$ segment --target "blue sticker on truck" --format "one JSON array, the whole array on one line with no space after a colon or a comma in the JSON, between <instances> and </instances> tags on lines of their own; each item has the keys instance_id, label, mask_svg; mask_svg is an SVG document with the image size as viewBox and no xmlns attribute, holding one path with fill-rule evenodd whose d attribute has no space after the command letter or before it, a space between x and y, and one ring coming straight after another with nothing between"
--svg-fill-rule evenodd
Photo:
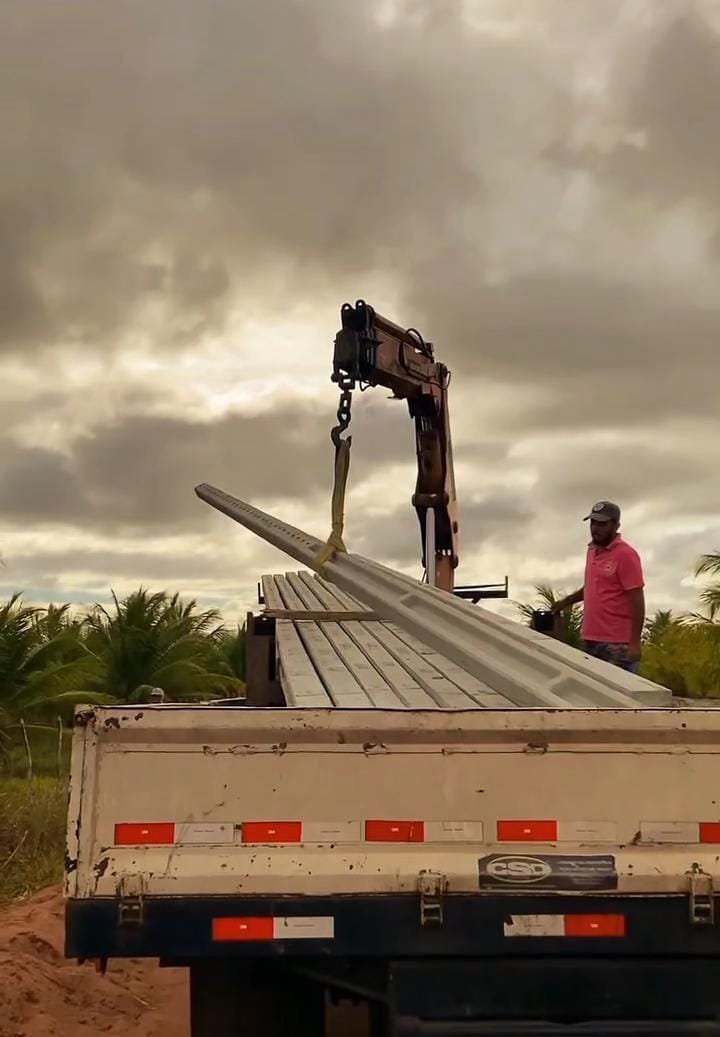
<instances>
[{"instance_id":1,"label":"blue sticker on truck","mask_svg":"<svg viewBox=\"0 0 720 1037\"><path fill-rule=\"evenodd\" d=\"M555 855L493 854L479 859L479 880L480 888L506 889L535 888L558 891L609 890L617 889L618 881L615 859L613 855Z\"/></svg>"}]
</instances>

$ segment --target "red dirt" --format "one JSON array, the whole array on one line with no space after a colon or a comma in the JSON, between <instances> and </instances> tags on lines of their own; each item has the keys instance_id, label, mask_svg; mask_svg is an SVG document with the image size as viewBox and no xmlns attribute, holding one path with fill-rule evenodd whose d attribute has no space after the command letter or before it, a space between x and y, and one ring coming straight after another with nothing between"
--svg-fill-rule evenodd
<instances>
[{"instance_id":1,"label":"red dirt","mask_svg":"<svg viewBox=\"0 0 720 1037\"><path fill-rule=\"evenodd\" d=\"M92 964L80 966L63 958L63 908L60 890L53 888L0 914L0 1037L73 1037L109 1034L113 1037L189 1037L187 975L185 970L160 969L154 961L111 962L106 976L99 975Z\"/></svg>"}]
</instances>

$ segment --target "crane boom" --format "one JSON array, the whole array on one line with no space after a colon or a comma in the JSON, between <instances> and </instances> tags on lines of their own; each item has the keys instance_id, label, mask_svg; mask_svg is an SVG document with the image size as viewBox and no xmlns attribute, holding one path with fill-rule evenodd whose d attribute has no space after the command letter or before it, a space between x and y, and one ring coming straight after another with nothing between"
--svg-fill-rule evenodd
<instances>
[{"instance_id":1,"label":"crane boom","mask_svg":"<svg viewBox=\"0 0 720 1037\"><path fill-rule=\"evenodd\" d=\"M351 393L357 384L361 387L380 385L389 389L395 398L407 400L410 416L414 419L417 459L417 481L412 503L417 513L421 532L423 565L428 573L428 581L440 588L452 592L454 583L454 571L458 563L458 517L448 407L448 390L450 371L435 360L433 347L414 328L405 329L377 313L361 299L354 305L346 304L341 307L341 327L335 338L332 380L341 387L341 404L338 412L339 424L333 431L333 440L338 446L340 433L349 425Z\"/></svg>"}]
</instances>

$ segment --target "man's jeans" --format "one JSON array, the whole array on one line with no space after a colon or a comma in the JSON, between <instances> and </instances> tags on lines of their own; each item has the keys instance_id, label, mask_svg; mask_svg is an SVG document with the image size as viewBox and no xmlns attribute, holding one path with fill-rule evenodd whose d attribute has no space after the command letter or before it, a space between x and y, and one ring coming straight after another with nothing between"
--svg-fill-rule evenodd
<instances>
[{"instance_id":1,"label":"man's jeans","mask_svg":"<svg viewBox=\"0 0 720 1037\"><path fill-rule=\"evenodd\" d=\"M639 669L639 663L629 660L629 645L589 641L584 641L584 649L589 655L612 664L630 672L637 673Z\"/></svg>"}]
</instances>

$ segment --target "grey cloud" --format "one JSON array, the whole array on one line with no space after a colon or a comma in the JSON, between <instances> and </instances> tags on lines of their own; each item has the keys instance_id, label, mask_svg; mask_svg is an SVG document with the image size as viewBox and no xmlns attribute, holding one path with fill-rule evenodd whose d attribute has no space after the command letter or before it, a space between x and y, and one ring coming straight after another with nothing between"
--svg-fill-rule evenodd
<instances>
[{"instance_id":1,"label":"grey cloud","mask_svg":"<svg viewBox=\"0 0 720 1037\"><path fill-rule=\"evenodd\" d=\"M710 281L719 255L703 251L719 213L718 144L711 101L718 93L717 34L695 2L637 3L561 0L534 5L508 0L482 8L511 32L492 35L469 30L457 2L399 3L396 24L381 29L363 4L250 0L100 3L96 0L8 0L0 11L0 58L5 74L0 183L0 349L29 365L44 346L82 347L99 354L142 341L148 350L191 345L239 312L285 317L296 304L345 293L347 284L385 283L398 320L419 325L451 368L470 411L455 415L459 461L480 461L477 484L459 487L464 550L515 557L547 559L549 573L566 571L583 538L574 517L599 495L675 515L712 514L719 506L713 483L718 461L706 444L717 435L717 350L720 309L690 277L674 280L648 244L655 230L689 202L707 211L707 226L689 229L699 268ZM5 442L0 457L0 514L10 525L55 523L142 534L209 529L210 515L191 495L194 483L210 480L246 498L291 499L326 515L331 462L327 433L333 415L294 404L279 413L202 422L148 416L149 398L113 424L90 415L91 430L63 453ZM357 486L392 462L412 464L412 428L401 406L357 410L351 484ZM414 564L419 539L408 488L408 508L377 522L348 516L364 552ZM578 131L597 115L645 137L642 145L625 141L605 151L574 146ZM651 433L681 418L704 418L703 428L666 454L652 447ZM633 431L624 446L587 449L587 432L604 427ZM512 448L547 429L559 433L544 459ZM530 495L496 487L533 466L538 480ZM610 94L579 90L601 67L612 68ZM490 420L486 403L498 383L510 393L506 411ZM62 388L35 407L62 414ZM10 404L4 426L24 421L23 404ZM568 204L580 176L587 195L582 206ZM671 578L671 563L657 555L658 570Z\"/></svg>"},{"instance_id":2,"label":"grey cloud","mask_svg":"<svg viewBox=\"0 0 720 1037\"><path fill-rule=\"evenodd\" d=\"M2 573L2 582L8 582L20 577L25 584L53 586L57 583L57 574L92 574L98 584L120 579L137 581L138 585L157 585L161 583L174 586L178 581L188 584L194 581L211 581L215 578L220 584L237 577L237 552L232 550L228 537L224 537L211 553L197 554L184 549L180 561L175 548L163 553L145 551L140 548L120 551L109 549L65 549L31 553L17 553L7 557ZM246 574L252 579L255 573Z\"/></svg>"},{"instance_id":3,"label":"grey cloud","mask_svg":"<svg viewBox=\"0 0 720 1037\"><path fill-rule=\"evenodd\" d=\"M644 197L659 197L665 201L691 200L709 203L717 213L720 206L720 183L717 172L720 162L720 139L718 135L717 98L720 93L720 30L701 14L704 5L687 3L682 13L659 28L646 60L638 67L620 71L620 77L630 79L628 96L618 98L618 106L627 130L643 134L643 146L624 145L614 149L607 160L606 170L619 179L623 186Z\"/></svg>"},{"instance_id":4,"label":"grey cloud","mask_svg":"<svg viewBox=\"0 0 720 1037\"><path fill-rule=\"evenodd\" d=\"M460 542L461 560L483 548L512 545L523 537L525 528L537 514L523 497L506 492L497 492L481 498L469 498L460 502ZM417 519L409 498L406 506L402 506L386 514L356 517L350 516L347 542L350 549L359 554L387 562L407 566L416 565L419 573L421 562L421 536ZM472 580L472 576L465 571L461 579Z\"/></svg>"},{"instance_id":5,"label":"grey cloud","mask_svg":"<svg viewBox=\"0 0 720 1037\"><path fill-rule=\"evenodd\" d=\"M708 441L705 449L693 453L686 442L679 445L634 442L630 445L620 442L591 445L579 438L571 443L549 443L544 457L537 458L538 483L537 496L544 504L586 512L594 500L608 498L619 501L626 510L640 505L649 516L716 515L720 513L720 485L715 471L719 453L713 441ZM561 464L554 456L561 455Z\"/></svg>"},{"instance_id":6,"label":"grey cloud","mask_svg":"<svg viewBox=\"0 0 720 1037\"><path fill-rule=\"evenodd\" d=\"M10 0L0 14L0 59L9 74L4 139L9 160L3 170L0 218L5 243L2 280L10 297L1 336L6 349L66 340L111 346L113 337L142 322L153 307L163 306L157 339L176 343L222 323L232 303L265 294L267 310L285 307L283 285L294 299L314 284L397 264L406 250L426 247L453 223L458 205L482 198L479 138L467 129L470 110L500 134L513 117L497 87L519 76L538 93L552 82L543 59L523 46L492 47L484 37L466 33L459 4L438 5L432 21L403 16L395 27L380 28L366 6L322 2L266 4L264 0L155 3L130 0L112 10L91 0L58 5L54 0Z\"/></svg>"},{"instance_id":7,"label":"grey cloud","mask_svg":"<svg viewBox=\"0 0 720 1037\"><path fill-rule=\"evenodd\" d=\"M324 514L328 504L333 454L328 431L335 418L323 409L291 403L256 415L231 414L215 421L203 422L135 414L108 425L100 425L75 441L66 453L22 446L6 438L0 470L0 517L15 524L30 521L94 528L166 531L204 527L211 513L196 500L192 488L200 482L211 482L244 499L317 499ZM369 406L357 415L352 474L357 481L377 470L378 456L384 464L411 459L410 424L396 407Z\"/></svg>"},{"instance_id":8,"label":"grey cloud","mask_svg":"<svg viewBox=\"0 0 720 1037\"><path fill-rule=\"evenodd\" d=\"M518 410L509 407L505 420L509 426L532 428L574 426L615 427L661 421L667 415L717 415L717 343L720 338L720 307L697 305L644 285L580 273L540 271L493 286L457 278L452 286L440 285L430 269L407 307L426 315L455 377L486 378L536 390L536 403L526 403ZM482 417L481 381L478 391L478 417Z\"/></svg>"}]
</instances>

